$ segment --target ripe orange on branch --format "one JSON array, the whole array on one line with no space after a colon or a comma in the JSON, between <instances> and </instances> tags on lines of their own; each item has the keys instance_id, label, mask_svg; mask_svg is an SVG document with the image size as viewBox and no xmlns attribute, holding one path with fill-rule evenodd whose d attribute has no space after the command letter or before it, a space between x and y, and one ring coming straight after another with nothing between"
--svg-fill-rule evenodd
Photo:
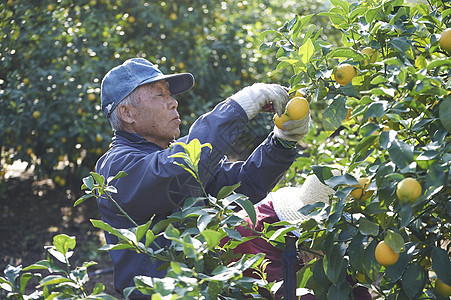
<instances>
[{"instance_id":1,"label":"ripe orange on branch","mask_svg":"<svg viewBox=\"0 0 451 300\"><path fill-rule=\"evenodd\" d=\"M399 253L394 252L394 250L388 245L383 241L382 241L376 246L375 253L375 257L378 263L384 266L389 266L394 264L398 261L399 257Z\"/></svg>"},{"instance_id":2,"label":"ripe orange on branch","mask_svg":"<svg viewBox=\"0 0 451 300\"><path fill-rule=\"evenodd\" d=\"M451 51L451 28L448 28L443 31L439 40L440 47L444 50L447 51Z\"/></svg>"},{"instance_id":3,"label":"ripe orange on branch","mask_svg":"<svg viewBox=\"0 0 451 300\"><path fill-rule=\"evenodd\" d=\"M397 196L401 202L406 203L411 203L415 201L422 193L422 189L421 185L416 179L412 178L409 177L404 179L397 184L397 188L396 192Z\"/></svg>"},{"instance_id":4,"label":"ripe orange on branch","mask_svg":"<svg viewBox=\"0 0 451 300\"><path fill-rule=\"evenodd\" d=\"M351 65L347 63L338 66L334 73L335 81L341 85L344 86L350 83L355 76L357 75L357 71L354 66Z\"/></svg>"},{"instance_id":5,"label":"ripe orange on branch","mask_svg":"<svg viewBox=\"0 0 451 300\"><path fill-rule=\"evenodd\" d=\"M360 184L354 186L358 187L351 192L351 196L355 199L365 200L369 198L373 193L373 191L367 191L368 188L370 183L368 177L360 177L362 178L358 178L357 181Z\"/></svg>"},{"instance_id":6,"label":"ripe orange on branch","mask_svg":"<svg viewBox=\"0 0 451 300\"><path fill-rule=\"evenodd\" d=\"M370 63L368 62L375 63L378 57L378 53L379 54L377 50L375 51L370 47L365 47L361 52L362 54L366 55L370 58L369 62L366 58L365 63L366 64Z\"/></svg>"}]
</instances>

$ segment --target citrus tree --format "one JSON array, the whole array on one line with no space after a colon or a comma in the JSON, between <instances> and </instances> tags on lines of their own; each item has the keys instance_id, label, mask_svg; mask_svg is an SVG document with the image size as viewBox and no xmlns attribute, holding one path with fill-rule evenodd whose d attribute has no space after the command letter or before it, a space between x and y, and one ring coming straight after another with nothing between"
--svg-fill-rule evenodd
<instances>
[{"instance_id":1,"label":"citrus tree","mask_svg":"<svg viewBox=\"0 0 451 300\"><path fill-rule=\"evenodd\" d=\"M358 285L367 286L377 297L389 299L442 299L450 296L451 275L450 268L451 197L450 188L451 144L450 45L449 31L451 7L441 1L412 4L401 0L350 2L342 0L333 0L329 11L321 13L341 35L340 46L325 40L322 29L310 23L314 15L297 15L281 28L262 32L262 49L275 52L279 63L273 73L291 71L291 91L300 91L313 101L309 105L315 128L305 140L306 152L297 159L288 173L285 182L302 183L305 174L312 172L336 191L328 205L320 204L306 206L301 211L313 217L296 224L285 222L268 226L266 236L274 245L283 244L283 234L295 228L302 229L297 244L305 250L318 255L298 272L298 286L312 290L318 299L349 299L352 287L345 278L350 275ZM331 169L338 169L342 175L333 176ZM278 231L276 225L287 225Z\"/></svg>"}]
</instances>

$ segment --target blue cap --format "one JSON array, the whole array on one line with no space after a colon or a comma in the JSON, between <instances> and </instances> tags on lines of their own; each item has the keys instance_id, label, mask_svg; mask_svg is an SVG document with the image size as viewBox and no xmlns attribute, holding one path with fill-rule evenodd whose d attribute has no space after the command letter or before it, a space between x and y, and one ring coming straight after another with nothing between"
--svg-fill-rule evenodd
<instances>
[{"instance_id":1,"label":"blue cap","mask_svg":"<svg viewBox=\"0 0 451 300\"><path fill-rule=\"evenodd\" d=\"M126 61L122 64L109 71L102 80L101 89L101 107L106 117L109 118L112 112L122 100L132 92L137 87L145 84L162 80L166 80L169 84L169 89L171 95L175 95L186 92L192 88L194 84L194 78L192 74L188 73L165 75L154 65L145 59L141 58L133 58Z\"/></svg>"}]
</instances>

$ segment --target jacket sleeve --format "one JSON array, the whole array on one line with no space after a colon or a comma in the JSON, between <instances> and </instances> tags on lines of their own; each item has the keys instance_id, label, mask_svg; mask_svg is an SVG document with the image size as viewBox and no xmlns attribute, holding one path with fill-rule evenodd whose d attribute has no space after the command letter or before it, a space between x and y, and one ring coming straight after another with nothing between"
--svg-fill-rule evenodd
<instances>
[{"instance_id":1,"label":"jacket sleeve","mask_svg":"<svg viewBox=\"0 0 451 300\"><path fill-rule=\"evenodd\" d=\"M263 199L276 185L294 161L296 153L295 149L288 149L280 146L271 133L268 137L249 157L246 161L233 162L229 162L225 159L222 160L216 169L207 186L207 192L213 195L217 195L222 186L233 185L239 182L242 184L236 191L249 197L252 203L256 203Z\"/></svg>"},{"instance_id":2,"label":"jacket sleeve","mask_svg":"<svg viewBox=\"0 0 451 300\"><path fill-rule=\"evenodd\" d=\"M97 172L107 178L116 174L120 171L125 171L128 175L112 182L118 192L112 196L129 215L139 223L147 221L153 214L162 215L167 214L181 206L186 198L194 196L201 196L200 186L186 170L174 164L174 160L184 164L182 159L169 158L173 154L182 151L182 147L177 145L172 148L164 149L150 153L145 152L131 146L124 146L109 153L99 160L96 168ZM188 135L178 140L187 143L196 137L202 143L211 143L212 151L207 147L203 149L199 166L199 174L203 182L207 182L215 168L223 157L228 147L236 138L248 121L247 117L243 109L234 100L227 100L217 105L212 111L200 117L191 127ZM106 199L99 199L99 206L107 210L118 213L115 205Z\"/></svg>"}]
</instances>

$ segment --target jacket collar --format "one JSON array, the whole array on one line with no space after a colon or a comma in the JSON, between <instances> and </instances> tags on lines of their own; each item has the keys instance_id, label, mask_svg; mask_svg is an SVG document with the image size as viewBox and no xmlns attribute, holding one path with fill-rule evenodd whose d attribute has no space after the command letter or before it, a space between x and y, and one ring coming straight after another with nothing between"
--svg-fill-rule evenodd
<instances>
[{"instance_id":1,"label":"jacket collar","mask_svg":"<svg viewBox=\"0 0 451 300\"><path fill-rule=\"evenodd\" d=\"M116 131L112 139L112 147L117 146L121 144L138 144L157 147L159 149L163 149L158 145L152 142L150 142L145 139L139 135L134 133L127 132L122 130L117 130L119 131Z\"/></svg>"}]
</instances>

